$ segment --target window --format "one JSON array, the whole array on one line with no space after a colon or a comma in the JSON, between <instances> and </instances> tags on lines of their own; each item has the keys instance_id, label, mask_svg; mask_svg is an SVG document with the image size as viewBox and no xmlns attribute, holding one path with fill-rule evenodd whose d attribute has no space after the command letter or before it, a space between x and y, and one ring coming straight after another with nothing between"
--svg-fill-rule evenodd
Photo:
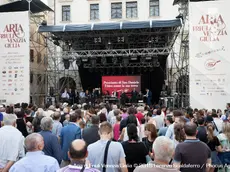
<instances>
[{"instance_id":1,"label":"window","mask_svg":"<svg viewBox=\"0 0 230 172\"><path fill-rule=\"evenodd\" d=\"M90 4L90 20L99 20L99 4Z\"/></svg>"},{"instance_id":2,"label":"window","mask_svg":"<svg viewBox=\"0 0 230 172\"><path fill-rule=\"evenodd\" d=\"M39 51L37 54L37 61L38 65L42 60L41 57L41 53Z\"/></svg>"},{"instance_id":3,"label":"window","mask_svg":"<svg viewBox=\"0 0 230 172\"><path fill-rule=\"evenodd\" d=\"M70 21L70 6L68 5L66 6L62 6L62 21Z\"/></svg>"},{"instance_id":4,"label":"window","mask_svg":"<svg viewBox=\"0 0 230 172\"><path fill-rule=\"evenodd\" d=\"M137 11L138 13L137 8L137 2L126 2L126 17L129 18L137 18L138 16Z\"/></svg>"},{"instance_id":5,"label":"window","mask_svg":"<svg viewBox=\"0 0 230 172\"><path fill-rule=\"evenodd\" d=\"M122 17L122 3L112 3L111 6L111 19L121 19Z\"/></svg>"},{"instance_id":6,"label":"window","mask_svg":"<svg viewBox=\"0 0 230 172\"><path fill-rule=\"evenodd\" d=\"M159 0L150 0L149 9L150 7L149 11L150 9L150 16L159 16Z\"/></svg>"},{"instance_id":7,"label":"window","mask_svg":"<svg viewBox=\"0 0 230 172\"><path fill-rule=\"evenodd\" d=\"M30 62L34 62L34 50L32 49L30 49Z\"/></svg>"}]
</instances>

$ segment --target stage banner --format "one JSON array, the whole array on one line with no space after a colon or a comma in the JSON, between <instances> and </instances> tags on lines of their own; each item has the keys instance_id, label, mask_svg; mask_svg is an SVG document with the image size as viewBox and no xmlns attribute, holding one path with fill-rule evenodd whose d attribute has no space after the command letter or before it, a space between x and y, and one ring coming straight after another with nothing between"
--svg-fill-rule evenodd
<instances>
[{"instance_id":1,"label":"stage banner","mask_svg":"<svg viewBox=\"0 0 230 172\"><path fill-rule=\"evenodd\" d=\"M8 13L0 13L0 73L0 103L4 103L8 104L15 103L23 103L21 102L29 103L30 97L30 84L29 80L30 76L30 72L29 39L29 17L28 12L12 12Z\"/></svg>"},{"instance_id":2,"label":"stage banner","mask_svg":"<svg viewBox=\"0 0 230 172\"><path fill-rule=\"evenodd\" d=\"M141 77L139 76L102 76L102 90L103 94L108 95L108 94L111 95L113 91L114 91L118 92L119 96L121 94L122 90L127 93L131 92L134 88L135 88L137 92L141 91Z\"/></svg>"},{"instance_id":3,"label":"stage banner","mask_svg":"<svg viewBox=\"0 0 230 172\"><path fill-rule=\"evenodd\" d=\"M190 103L192 108L204 108L209 109L218 108L222 109L222 110L226 108L226 103L230 103L230 60L229 55L230 51L230 22L229 11L228 7L230 6L230 1L205 1L201 2L191 2L189 12L189 26L190 30L189 35L189 41L190 45L189 49L190 59Z\"/></svg>"}]
</instances>

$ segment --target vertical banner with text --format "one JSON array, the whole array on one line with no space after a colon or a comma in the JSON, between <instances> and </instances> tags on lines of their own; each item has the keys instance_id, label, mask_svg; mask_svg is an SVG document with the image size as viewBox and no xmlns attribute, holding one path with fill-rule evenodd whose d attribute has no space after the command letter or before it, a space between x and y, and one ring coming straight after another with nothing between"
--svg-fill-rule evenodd
<instances>
[{"instance_id":1,"label":"vertical banner with text","mask_svg":"<svg viewBox=\"0 0 230 172\"><path fill-rule=\"evenodd\" d=\"M30 46L29 39L30 35L29 34L29 17L28 12L12 12L8 13L0 13L0 62L0 82L1 80L0 87L0 103L23 103L21 102L29 103L30 97L30 85L29 81L30 75L30 69L29 44Z\"/></svg>"},{"instance_id":2,"label":"vertical banner with text","mask_svg":"<svg viewBox=\"0 0 230 172\"><path fill-rule=\"evenodd\" d=\"M230 1L204 1L202 2L191 2L189 12L189 23L190 31L189 33L190 49L190 103L192 108L202 108L211 109L216 108L225 109L226 103L230 103L230 69L229 71L230 63L229 53L230 47L230 22L229 11L228 7L230 6Z\"/></svg>"}]
</instances>

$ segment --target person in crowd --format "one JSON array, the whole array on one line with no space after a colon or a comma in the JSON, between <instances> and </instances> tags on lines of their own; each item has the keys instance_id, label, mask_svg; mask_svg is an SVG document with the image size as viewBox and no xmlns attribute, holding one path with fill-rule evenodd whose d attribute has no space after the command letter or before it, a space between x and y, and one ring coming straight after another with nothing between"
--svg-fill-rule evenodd
<instances>
[{"instance_id":1,"label":"person in crowd","mask_svg":"<svg viewBox=\"0 0 230 172\"><path fill-rule=\"evenodd\" d=\"M128 125L133 123L134 124L135 124L137 128L137 133L139 138L140 130L137 123L138 120L137 120L136 116L132 115L128 115L130 116L127 118L127 124L125 128L123 128L120 136L119 140L124 141L128 141L129 140L127 131L127 127Z\"/></svg>"},{"instance_id":2,"label":"person in crowd","mask_svg":"<svg viewBox=\"0 0 230 172\"><path fill-rule=\"evenodd\" d=\"M222 120L218 117L217 113L212 113L213 121L213 123L218 133L221 133L222 131L223 120Z\"/></svg>"},{"instance_id":3,"label":"person in crowd","mask_svg":"<svg viewBox=\"0 0 230 172\"><path fill-rule=\"evenodd\" d=\"M122 142L122 144L126 157L126 162L128 167L128 171L131 172L135 169L135 165L138 164L146 164L146 156L149 154L148 149L146 149L146 146L142 143L144 142L139 142L139 139L137 133L137 128L135 124L132 123L127 126L128 139L129 137L128 141Z\"/></svg>"},{"instance_id":4,"label":"person in crowd","mask_svg":"<svg viewBox=\"0 0 230 172\"><path fill-rule=\"evenodd\" d=\"M185 172L203 171L207 170L208 171L211 164L211 151L207 145L196 138L197 129L197 125L193 122L189 122L185 124L184 129L186 135L186 139L184 142L180 143L176 146L174 158L174 165L182 172L187 171ZM191 166L186 166L189 164ZM192 166L193 168L190 167Z\"/></svg>"},{"instance_id":5,"label":"person in crowd","mask_svg":"<svg viewBox=\"0 0 230 172\"><path fill-rule=\"evenodd\" d=\"M149 105L149 107L152 103L152 92L148 89L146 89L146 95L145 96L147 100L146 101L147 105Z\"/></svg>"},{"instance_id":6,"label":"person in crowd","mask_svg":"<svg viewBox=\"0 0 230 172\"><path fill-rule=\"evenodd\" d=\"M25 138L28 134L26 123L24 116L24 115L23 111L17 111L19 112L15 112L15 113L17 116L16 124L17 128L22 134Z\"/></svg>"},{"instance_id":7,"label":"person in crowd","mask_svg":"<svg viewBox=\"0 0 230 172\"><path fill-rule=\"evenodd\" d=\"M170 162L173 156L174 152L174 145L172 140L167 137L163 136L158 136L160 137L157 137L153 144L152 151L153 153L154 151L154 161L149 162L147 165L142 165L135 168L134 172L179 172L179 170L172 167L174 166L170 165Z\"/></svg>"},{"instance_id":8,"label":"person in crowd","mask_svg":"<svg viewBox=\"0 0 230 172\"><path fill-rule=\"evenodd\" d=\"M87 147L87 143L85 141L79 139L75 140L70 144L70 148L69 149L68 154L70 161L70 165L66 166L56 172L72 172L76 171L85 172L100 172L99 170L92 168L89 167L89 164L87 164L86 159L88 155Z\"/></svg>"},{"instance_id":9,"label":"person in crowd","mask_svg":"<svg viewBox=\"0 0 230 172\"><path fill-rule=\"evenodd\" d=\"M60 122L61 117L61 113L59 112L54 112L53 116L52 114L53 122L52 133L58 137L59 139L60 135L62 128L62 124Z\"/></svg>"},{"instance_id":10,"label":"person in crowd","mask_svg":"<svg viewBox=\"0 0 230 172\"><path fill-rule=\"evenodd\" d=\"M36 132L40 132L41 130L40 123L41 125L41 120L44 116L44 110L42 108L38 108L37 113L36 111L36 115L32 122L33 127L33 131Z\"/></svg>"},{"instance_id":11,"label":"person in crowd","mask_svg":"<svg viewBox=\"0 0 230 172\"><path fill-rule=\"evenodd\" d=\"M222 147L223 152L222 153L218 153L218 155L223 165L224 164L230 165L230 123L228 122L227 122L223 124L222 131L224 133L219 134L217 137ZM230 167L229 166L225 168L226 171L230 171Z\"/></svg>"},{"instance_id":12,"label":"person in crowd","mask_svg":"<svg viewBox=\"0 0 230 172\"><path fill-rule=\"evenodd\" d=\"M70 145L73 140L77 139L81 139L81 128L77 125L77 121L78 121L82 118L81 115L82 114L76 113L70 115L70 121L69 125L68 125L63 128L62 128L60 137L60 141L62 152L62 162L61 167L63 167L67 165L69 165L70 161L68 157L68 150Z\"/></svg>"},{"instance_id":13,"label":"person in crowd","mask_svg":"<svg viewBox=\"0 0 230 172\"><path fill-rule=\"evenodd\" d=\"M70 122L70 115L68 113L66 116L65 114L65 119L63 123L63 126L67 126ZM60 136L60 135L59 134L59 136Z\"/></svg>"},{"instance_id":14,"label":"person in crowd","mask_svg":"<svg viewBox=\"0 0 230 172\"><path fill-rule=\"evenodd\" d=\"M214 137L214 132L215 128L213 124L212 125L211 123L207 125L207 140L208 138L207 144L209 147L211 151L211 162L213 166L213 167L210 168L210 172L214 172L215 168L212 168L219 165L220 167L221 163L221 162L217 155L218 152L222 152L222 149L219 141L217 137L215 135ZM219 168L216 168L216 172L218 169Z\"/></svg>"},{"instance_id":15,"label":"person in crowd","mask_svg":"<svg viewBox=\"0 0 230 172\"><path fill-rule=\"evenodd\" d=\"M25 140L25 147L27 152L25 157L16 162L10 169L9 172L55 172L59 169L59 165L57 161L57 160L52 157L46 155L42 152L44 145L43 137L39 134L37 133L33 133L29 135L28 135Z\"/></svg>"},{"instance_id":16,"label":"person in crowd","mask_svg":"<svg viewBox=\"0 0 230 172\"><path fill-rule=\"evenodd\" d=\"M92 116L91 121L92 121L92 125L90 127L83 130L82 135L83 140L85 141L87 145L89 145L93 143L94 143L100 139L99 132L98 134L99 128L99 116Z\"/></svg>"},{"instance_id":17,"label":"person in crowd","mask_svg":"<svg viewBox=\"0 0 230 172\"><path fill-rule=\"evenodd\" d=\"M67 87L66 89L65 87L63 94L62 92L61 97L63 104L65 102L69 102L69 98L70 98L68 91Z\"/></svg>"},{"instance_id":18,"label":"person in crowd","mask_svg":"<svg viewBox=\"0 0 230 172\"><path fill-rule=\"evenodd\" d=\"M146 119L147 123L149 123L155 125L156 128L156 124L157 125L155 120L153 119L152 114L150 111L146 114Z\"/></svg>"},{"instance_id":19,"label":"person in crowd","mask_svg":"<svg viewBox=\"0 0 230 172\"><path fill-rule=\"evenodd\" d=\"M43 151L45 154L46 155L50 156L56 159L59 163L60 164L62 159L61 148L59 143L58 138L55 134L52 133L53 122L52 118L48 117L43 117L41 121L41 127L42 131L39 133L43 138L44 142L44 146Z\"/></svg>"},{"instance_id":20,"label":"person in crowd","mask_svg":"<svg viewBox=\"0 0 230 172\"><path fill-rule=\"evenodd\" d=\"M100 126L99 131L100 136L100 140L88 146L88 155L87 159L88 159L92 166L96 167L101 171L103 171L103 166L102 168L101 164L104 164L104 160L108 166L106 166L106 172L120 172L118 171L126 172L128 171L126 165L125 154L123 148L121 144L117 142L110 141L113 137L113 131L112 126L111 124L107 122L103 122ZM107 156L107 159L103 158ZM107 152L106 150L107 147Z\"/></svg>"},{"instance_id":21,"label":"person in crowd","mask_svg":"<svg viewBox=\"0 0 230 172\"><path fill-rule=\"evenodd\" d=\"M140 106L137 108L137 114L135 115L137 118L140 124L141 124L141 119L144 118L143 111L144 113L144 107Z\"/></svg>"},{"instance_id":22,"label":"person in crowd","mask_svg":"<svg viewBox=\"0 0 230 172\"><path fill-rule=\"evenodd\" d=\"M152 146L154 142L157 137L157 131L155 125L151 124L146 124L145 127L145 136L147 136L143 138L142 141L144 144L148 152L149 157L150 158L148 159L153 158L152 151Z\"/></svg>"},{"instance_id":23,"label":"person in crowd","mask_svg":"<svg viewBox=\"0 0 230 172\"><path fill-rule=\"evenodd\" d=\"M202 116L197 119L198 126L197 130L198 130L196 137L201 141L205 143L209 142L208 141L207 136L207 130L205 125L205 121L204 116L203 118Z\"/></svg>"},{"instance_id":24,"label":"person in crowd","mask_svg":"<svg viewBox=\"0 0 230 172\"><path fill-rule=\"evenodd\" d=\"M174 134L175 136L173 140L174 141L174 145L175 147L180 143L184 141L186 136L185 137L184 127L183 129L184 125L181 123L178 123L174 124Z\"/></svg>"},{"instance_id":25,"label":"person in crowd","mask_svg":"<svg viewBox=\"0 0 230 172\"><path fill-rule=\"evenodd\" d=\"M173 140L175 136L174 135L174 128L175 122L176 124L179 120L181 116L182 118L184 115L184 113L183 112L179 110L175 110L174 112L173 110L173 119L174 123L168 127L167 131L165 136L171 138L169 139Z\"/></svg>"},{"instance_id":26,"label":"person in crowd","mask_svg":"<svg viewBox=\"0 0 230 172\"><path fill-rule=\"evenodd\" d=\"M52 105L51 104L45 112L45 116L47 117L51 117L54 113L56 109L54 109L56 108Z\"/></svg>"},{"instance_id":27,"label":"person in crowd","mask_svg":"<svg viewBox=\"0 0 230 172\"><path fill-rule=\"evenodd\" d=\"M156 116L154 117L153 118L153 119L156 123L156 128L158 132L160 128L164 127L164 117L161 116L161 110L157 110Z\"/></svg>"},{"instance_id":28,"label":"person in crowd","mask_svg":"<svg viewBox=\"0 0 230 172\"><path fill-rule=\"evenodd\" d=\"M119 116L116 116L116 122L113 126L113 130L114 140L117 141L118 141L120 134L120 126L121 116L117 115Z\"/></svg>"},{"instance_id":29,"label":"person in crowd","mask_svg":"<svg viewBox=\"0 0 230 172\"><path fill-rule=\"evenodd\" d=\"M24 149L24 138L22 134L19 130L15 128L16 126L16 119L17 119L16 115L12 114L5 114L3 119L4 125L1 129L0 127L0 171L7 172L16 161L20 158L24 157L25 154Z\"/></svg>"},{"instance_id":30,"label":"person in crowd","mask_svg":"<svg viewBox=\"0 0 230 172\"><path fill-rule=\"evenodd\" d=\"M107 121L106 114L105 113L101 113L99 114L100 122L101 123L102 123L106 121Z\"/></svg>"},{"instance_id":31,"label":"person in crowd","mask_svg":"<svg viewBox=\"0 0 230 172\"><path fill-rule=\"evenodd\" d=\"M145 118L142 118L141 121L140 130L139 139L142 140L145 136L145 128L146 122Z\"/></svg>"},{"instance_id":32,"label":"person in crowd","mask_svg":"<svg viewBox=\"0 0 230 172\"><path fill-rule=\"evenodd\" d=\"M169 126L173 124L173 120L171 115L167 115L169 116L166 116L165 121L166 126L165 127L161 127L158 132L158 136L165 136L166 133Z\"/></svg>"},{"instance_id":33,"label":"person in crowd","mask_svg":"<svg viewBox=\"0 0 230 172\"><path fill-rule=\"evenodd\" d=\"M112 105L112 109L109 113L107 118L108 122L110 122L112 125L112 119L115 115L114 116L114 111L118 109L117 105Z\"/></svg>"},{"instance_id":34,"label":"person in crowd","mask_svg":"<svg viewBox=\"0 0 230 172\"><path fill-rule=\"evenodd\" d=\"M113 118L112 116L110 122L112 126L116 123L116 117L120 115L120 110L116 109L113 111L114 115Z\"/></svg>"},{"instance_id":35,"label":"person in crowd","mask_svg":"<svg viewBox=\"0 0 230 172\"><path fill-rule=\"evenodd\" d=\"M128 117L124 119L120 122L120 134L122 132L123 128L124 128L128 125L127 124ZM128 115L135 115L136 113L136 109L134 107L130 107L129 109L128 107Z\"/></svg>"}]
</instances>

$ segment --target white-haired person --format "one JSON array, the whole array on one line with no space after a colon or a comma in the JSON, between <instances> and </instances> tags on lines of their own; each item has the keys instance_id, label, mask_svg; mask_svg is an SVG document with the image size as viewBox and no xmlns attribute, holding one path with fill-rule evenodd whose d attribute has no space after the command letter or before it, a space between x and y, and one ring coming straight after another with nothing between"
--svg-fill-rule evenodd
<instances>
[{"instance_id":1,"label":"white-haired person","mask_svg":"<svg viewBox=\"0 0 230 172\"><path fill-rule=\"evenodd\" d=\"M45 115L44 110L42 108L38 108L37 112L35 113L35 117L32 122L33 127L33 131L36 132L40 132L41 130L40 123L41 125L41 120Z\"/></svg>"},{"instance_id":2,"label":"white-haired person","mask_svg":"<svg viewBox=\"0 0 230 172\"><path fill-rule=\"evenodd\" d=\"M3 119L4 125L1 129L0 127L0 171L3 172L8 172L8 171L15 162L20 158L24 157L25 154L24 149L24 138L22 134L16 127L16 119L17 119L16 115L12 114L6 114Z\"/></svg>"},{"instance_id":3,"label":"white-haired person","mask_svg":"<svg viewBox=\"0 0 230 172\"><path fill-rule=\"evenodd\" d=\"M154 155L154 161L150 161L148 164L139 166L135 168L134 172L153 172L151 171L158 172L179 172L179 170L170 165L170 162L173 157L174 151L174 146L173 141L169 139L170 138L163 136L159 136L161 137L157 137L153 144L152 150Z\"/></svg>"},{"instance_id":4,"label":"white-haired person","mask_svg":"<svg viewBox=\"0 0 230 172\"><path fill-rule=\"evenodd\" d=\"M25 140L25 147L27 151L26 156L17 162L10 168L9 172L24 172L28 171L39 172L46 172L44 171L51 172L55 172L59 169L59 165L57 161L57 160L52 157L45 155L44 154L42 151L44 147L44 143L43 138L40 134L36 133L31 133L33 134L28 135Z\"/></svg>"}]
</instances>

